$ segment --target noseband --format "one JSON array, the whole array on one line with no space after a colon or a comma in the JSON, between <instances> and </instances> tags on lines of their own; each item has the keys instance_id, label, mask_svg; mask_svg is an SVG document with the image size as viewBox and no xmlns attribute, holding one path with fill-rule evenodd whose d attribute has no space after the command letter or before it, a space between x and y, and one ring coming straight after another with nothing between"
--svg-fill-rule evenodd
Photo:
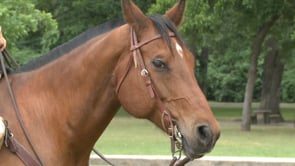
<instances>
[{"instance_id":1,"label":"noseband","mask_svg":"<svg viewBox=\"0 0 295 166\"><path fill-rule=\"evenodd\" d=\"M140 74L144 80L149 93L151 99L155 99L155 101L162 115L161 122L162 120L162 125L164 129L166 131L170 138L171 144L171 151L173 159L170 163L170 166L174 166L175 165L180 166L185 164L191 160L187 158L184 159L184 160L177 162L181 158L182 146L182 136L178 129L176 124L172 117L170 112L166 107L157 92L154 87L153 82L148 71L144 62L143 57L140 50L141 47L155 40L162 38L160 34L153 37L147 40L138 43L138 39L134 30L131 27L131 46L130 50L132 53L127 67L123 76L119 81L116 88L116 93L119 94L120 89L123 82L127 76L130 70L132 65L132 61L133 61L135 68L139 68L140 70ZM169 33L170 38L171 37L175 37L175 33Z\"/></svg>"}]
</instances>

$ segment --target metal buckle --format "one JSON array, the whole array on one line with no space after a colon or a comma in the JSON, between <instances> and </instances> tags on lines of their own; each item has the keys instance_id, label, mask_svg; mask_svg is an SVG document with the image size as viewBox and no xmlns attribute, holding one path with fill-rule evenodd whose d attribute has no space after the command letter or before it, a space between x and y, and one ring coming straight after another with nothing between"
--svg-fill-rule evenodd
<instances>
[{"instance_id":1,"label":"metal buckle","mask_svg":"<svg viewBox=\"0 0 295 166\"><path fill-rule=\"evenodd\" d=\"M8 147L8 140L9 138L13 138L14 135L13 134L9 128L8 125L8 123L5 119L4 122L6 128L5 133L5 137L4 142L6 147Z\"/></svg>"}]
</instances>

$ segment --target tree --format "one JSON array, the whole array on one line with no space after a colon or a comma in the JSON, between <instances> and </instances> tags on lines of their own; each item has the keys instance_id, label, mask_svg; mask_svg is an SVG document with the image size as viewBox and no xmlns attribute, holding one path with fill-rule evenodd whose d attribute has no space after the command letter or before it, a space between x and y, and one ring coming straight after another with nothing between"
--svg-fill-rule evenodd
<instances>
[{"instance_id":1,"label":"tree","mask_svg":"<svg viewBox=\"0 0 295 166\"><path fill-rule=\"evenodd\" d=\"M276 122L282 122L283 118L281 114L279 105L280 105L280 93L282 77L283 77L284 64L282 61L282 56L278 48L278 44L274 38L270 38L267 42L267 44L270 48L270 49L267 53L264 59L263 74L263 82L260 106L259 107L260 110L265 110L269 111L273 115L277 115L276 120Z\"/></svg>"},{"instance_id":2,"label":"tree","mask_svg":"<svg viewBox=\"0 0 295 166\"><path fill-rule=\"evenodd\" d=\"M258 30L252 45L250 58L250 65L248 73L248 80L246 86L244 101L243 106L242 120L241 129L247 131L251 130L250 129L251 123L251 115L252 109L251 107L253 96L256 78L257 76L257 68L258 58L260 54L262 45L266 36L271 28L278 18L278 16L274 14L270 20L264 23L263 22L260 29Z\"/></svg>"},{"instance_id":3,"label":"tree","mask_svg":"<svg viewBox=\"0 0 295 166\"><path fill-rule=\"evenodd\" d=\"M91 28L108 21L120 18L122 18L121 2L118 0L97 0L93 1L85 0L50 0L52 1L37 0L37 7L42 10L45 10L52 13L53 17L57 20L59 26L60 36L58 41L55 46L59 45L73 38L87 29ZM143 1L139 0L133 0L142 10L146 12L150 5L156 1L154 0L147 0Z\"/></svg>"},{"instance_id":4,"label":"tree","mask_svg":"<svg viewBox=\"0 0 295 166\"><path fill-rule=\"evenodd\" d=\"M37 9L36 10L35 6L31 0L25 0L21 1L17 0L5 0L0 2L1 9L0 14L1 25L3 29L3 32L8 42L8 49L12 49L14 53L19 51L16 51L20 49L25 49L25 38L33 32L39 34L38 38L34 38L36 40L31 42L39 43L39 49L44 51L49 49L49 48L56 40L58 36L57 26L57 22L52 18L51 14ZM18 57L18 60L23 61L25 57Z\"/></svg>"},{"instance_id":5,"label":"tree","mask_svg":"<svg viewBox=\"0 0 295 166\"><path fill-rule=\"evenodd\" d=\"M294 43L290 37L292 32L290 28L294 30L294 21L293 23L295 13L294 2L287 0L282 1L268 1L264 4L257 3L259 1L251 2L253 8L268 9L266 10L261 10L257 13L258 17L260 14L263 19L268 21L261 25L261 27L259 30L253 43L251 61L251 65L249 71L249 75L246 90L243 108L242 123L241 129L246 131L250 131L251 120L250 122L251 110L251 106L254 83L256 76L256 67L258 54L260 50L257 46L262 47L258 44L260 40L263 43L265 36L272 33L274 35L279 39L279 43L280 50L284 50L285 58L291 55L287 53L294 49L294 45L289 43ZM273 92L271 96L272 97L271 101L275 101L278 103L277 99L280 92L278 88L282 79L280 75L272 80L273 85L277 86L274 91L267 92L269 93ZM264 107L274 107L270 101L266 106L264 102L261 106L265 105ZM282 66L277 68L279 73L283 71ZM280 115L279 112L278 108L272 111ZM281 34L282 31L286 31L286 33L282 35ZM266 96L265 92L263 97Z\"/></svg>"},{"instance_id":6,"label":"tree","mask_svg":"<svg viewBox=\"0 0 295 166\"><path fill-rule=\"evenodd\" d=\"M248 131L250 130L251 119L252 109L251 105L255 88L255 84L257 76L257 68L259 56L261 52L264 41L266 37L271 31L271 29L275 24L281 16L286 7L289 2L288 0L283 1L269 0L263 0L259 1L253 0L246 0L242 1L216 1L214 6L214 10L216 10L219 15L219 18L223 20L223 23L228 30L234 30L230 33L236 33L236 35L233 34L229 35L223 35L222 38L226 38L230 35L232 40L234 36L238 37L234 42L238 42L238 44L242 45L242 50L244 50L251 45L250 50L250 63L248 71L247 82L245 90L242 119L241 129ZM237 47L235 43L231 45ZM248 42L244 42L241 40L250 41ZM241 34L240 38L237 34ZM245 25L245 20L248 22Z\"/></svg>"}]
</instances>

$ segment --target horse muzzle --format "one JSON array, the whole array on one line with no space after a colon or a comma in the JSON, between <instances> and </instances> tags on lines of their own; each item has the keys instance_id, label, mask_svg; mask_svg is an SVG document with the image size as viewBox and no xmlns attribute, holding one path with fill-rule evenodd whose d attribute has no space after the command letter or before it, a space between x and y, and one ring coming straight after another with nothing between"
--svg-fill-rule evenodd
<instances>
[{"instance_id":1,"label":"horse muzzle","mask_svg":"<svg viewBox=\"0 0 295 166\"><path fill-rule=\"evenodd\" d=\"M214 147L216 142L220 136L220 133L214 134L214 133L210 126L206 125L200 125L196 127L194 135L190 137L183 135L182 138L183 150L186 156L192 160L195 159L202 157L207 153L211 152L211 151Z\"/></svg>"}]
</instances>

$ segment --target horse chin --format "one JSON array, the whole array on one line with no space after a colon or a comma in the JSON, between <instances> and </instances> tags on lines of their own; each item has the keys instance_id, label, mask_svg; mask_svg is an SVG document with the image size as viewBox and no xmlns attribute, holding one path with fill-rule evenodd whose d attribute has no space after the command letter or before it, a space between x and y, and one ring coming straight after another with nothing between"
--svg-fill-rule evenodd
<instances>
[{"instance_id":1,"label":"horse chin","mask_svg":"<svg viewBox=\"0 0 295 166\"><path fill-rule=\"evenodd\" d=\"M207 150L204 149L199 147L198 145L194 145L189 143L185 136L184 137L183 135L182 140L183 151L186 156L187 157L191 160L197 159L203 157L203 156L211 151L211 149Z\"/></svg>"},{"instance_id":2,"label":"horse chin","mask_svg":"<svg viewBox=\"0 0 295 166\"><path fill-rule=\"evenodd\" d=\"M206 154L200 154L196 153L189 148L186 148L185 144L183 149L185 156L189 158L191 160L197 159L202 157Z\"/></svg>"}]
</instances>

